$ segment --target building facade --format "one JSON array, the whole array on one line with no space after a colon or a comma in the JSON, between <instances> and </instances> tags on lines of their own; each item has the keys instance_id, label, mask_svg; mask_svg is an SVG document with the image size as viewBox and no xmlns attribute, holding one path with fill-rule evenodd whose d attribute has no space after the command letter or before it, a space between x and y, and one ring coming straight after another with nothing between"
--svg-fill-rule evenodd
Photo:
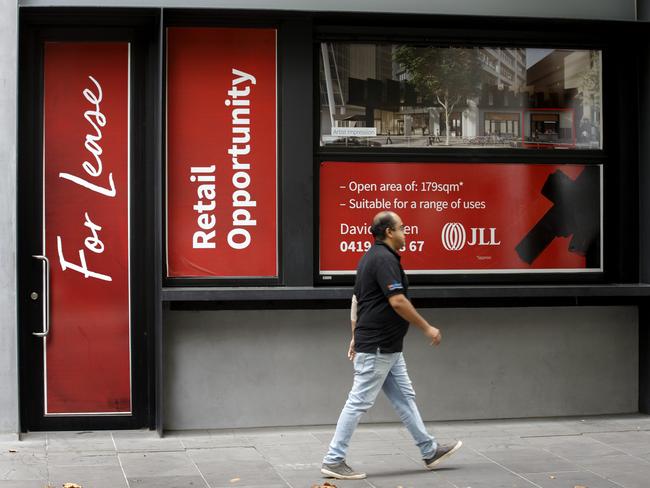
<instances>
[{"instance_id":1,"label":"building facade","mask_svg":"<svg viewBox=\"0 0 650 488\"><path fill-rule=\"evenodd\" d=\"M316 9L297 2L250 1L245 9L228 2L179 3L168 0L129 2L2 0L0 115L1 213L0 432L7 435L29 430L117 428L187 429L332 424L349 385L348 316L355 264L369 244L368 221L380 208L398 211L409 229L403 262L411 281L410 296L429 321L443 329L444 345L432 351L413 330L406 338L406 349L425 421L649 412L650 372L647 297L650 293L648 175L649 53L644 3L607 1L533 4L490 2L405 2L398 12L390 2L375 2L371 11L359 12L340 1L327 1ZM382 400L366 419L377 422L397 420Z\"/></svg>"}]
</instances>

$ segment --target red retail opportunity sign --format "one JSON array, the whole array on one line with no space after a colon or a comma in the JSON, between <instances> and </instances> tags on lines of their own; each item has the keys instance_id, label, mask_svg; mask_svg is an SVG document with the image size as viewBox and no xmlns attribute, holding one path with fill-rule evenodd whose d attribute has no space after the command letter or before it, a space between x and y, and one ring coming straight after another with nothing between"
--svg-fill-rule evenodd
<instances>
[{"instance_id":1,"label":"red retail opportunity sign","mask_svg":"<svg viewBox=\"0 0 650 488\"><path fill-rule=\"evenodd\" d=\"M131 409L129 257L129 75L130 53L128 43L61 43L45 43L44 66L44 171L45 249L51 263L50 290L51 330L45 341L45 414L129 413Z\"/></svg>"},{"instance_id":2,"label":"red retail opportunity sign","mask_svg":"<svg viewBox=\"0 0 650 488\"><path fill-rule=\"evenodd\" d=\"M354 273L359 259L373 241L370 231L373 216L381 210L390 210L399 214L405 225L406 245L402 252L404 269L411 274L585 272L602 272L601 231L602 167L593 165L423 163L369 163L323 162L320 168L320 272L322 276Z\"/></svg>"},{"instance_id":3,"label":"red retail opportunity sign","mask_svg":"<svg viewBox=\"0 0 650 488\"><path fill-rule=\"evenodd\" d=\"M276 44L276 30L270 29L219 28L168 28L167 38L167 276L175 277L276 277L278 273L277 255Z\"/></svg>"}]
</instances>

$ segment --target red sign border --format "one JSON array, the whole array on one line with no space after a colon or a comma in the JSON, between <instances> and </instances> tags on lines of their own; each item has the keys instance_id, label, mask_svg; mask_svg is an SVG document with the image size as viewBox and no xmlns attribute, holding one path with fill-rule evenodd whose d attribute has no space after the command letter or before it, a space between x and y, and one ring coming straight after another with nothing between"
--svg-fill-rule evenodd
<instances>
[{"instance_id":1,"label":"red sign border","mask_svg":"<svg viewBox=\"0 0 650 488\"><path fill-rule=\"evenodd\" d=\"M165 200L163 208L164 214L163 218L164 236L163 244L164 267L162 271L164 283L189 285L218 284L225 286L232 284L245 284L250 283L259 285L280 283L281 257L281 239L282 231L280 219L281 205L280 156L280 131L281 115L279 109L281 102L281 90L279 77L278 46L278 26L205 26L205 28L228 29L261 29L274 31L275 91L275 196L275 276L227 276L215 275L193 276L169 276L169 255L168 236L169 228L168 221L169 217L168 178L168 98L167 79L168 53L165 49L165 68L164 129L165 142L164 153L164 196ZM167 46L169 29L173 27L197 28L197 26L169 26L165 28L165 47Z\"/></svg>"},{"instance_id":2,"label":"red sign border","mask_svg":"<svg viewBox=\"0 0 650 488\"><path fill-rule=\"evenodd\" d=\"M514 275L518 276L563 275L577 274L582 275L592 275L604 273L605 268L604 257L604 184L603 177L604 163L595 163L599 167L600 181L600 268L572 269L500 269L481 270L473 269L451 270L405 270L407 274L420 277L452 277L460 275L489 276L495 276ZM316 230L317 256L315 263L315 273L319 282L332 284L338 283L337 278L347 278L356 276L356 270L321 270L321 245L320 198L321 193L320 186L322 169L325 164L332 163L339 164L343 163L394 164L408 163L415 164L504 164L500 162L478 163L467 161L375 161L341 161L321 158L317 163L318 173L318 197L317 207L319 218L319 224ZM520 163L525 165L537 163Z\"/></svg>"},{"instance_id":3,"label":"red sign border","mask_svg":"<svg viewBox=\"0 0 650 488\"><path fill-rule=\"evenodd\" d=\"M47 379L47 347L44 341L43 354L43 409L44 417L96 416L126 417L133 416L134 412L133 389L133 326L131 278L131 230L131 118L132 106L131 102L132 62L132 42L128 41L50 41L57 43L63 42L70 43L96 43L100 44L113 43L126 44L128 53L127 58L127 169L127 247L128 275L127 286L128 290L129 346L129 410L122 412L48 412ZM47 256L46 239L45 205L46 199L45 174L45 146L46 142L45 115L45 81L43 78L42 119L42 153L41 157L43 172L42 199L43 204L42 229L42 250Z\"/></svg>"}]
</instances>

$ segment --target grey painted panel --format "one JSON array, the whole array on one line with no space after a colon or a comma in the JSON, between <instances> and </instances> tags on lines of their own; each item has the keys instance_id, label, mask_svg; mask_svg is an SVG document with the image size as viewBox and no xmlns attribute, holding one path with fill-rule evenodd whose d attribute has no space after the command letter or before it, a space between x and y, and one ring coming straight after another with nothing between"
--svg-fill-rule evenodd
<instances>
[{"instance_id":1,"label":"grey painted panel","mask_svg":"<svg viewBox=\"0 0 650 488\"><path fill-rule=\"evenodd\" d=\"M417 329L411 330L406 339L405 352L423 418L429 421L438 420L598 414L636 412L638 397L638 313L636 307L574 307L551 308L426 309L422 313L443 330L443 346L433 349L428 347ZM352 366L345 356L349 335L348 311L343 310L288 310L274 311L168 312L165 318L165 429L221 428L320 424L335 423L352 381ZM397 417L382 397L364 419L373 422L396 421Z\"/></svg>"},{"instance_id":2,"label":"grey painted panel","mask_svg":"<svg viewBox=\"0 0 650 488\"><path fill-rule=\"evenodd\" d=\"M229 0L52 0L22 0L18 2L22 6L91 6L156 7L266 9L274 9L309 11L376 12L411 13L506 16L566 18L587 19L636 20L636 0L573 0L569 2L563 0L529 1L495 0L468 0L461 2L454 0L438 0L434 2L427 0L362 0L351 2L344 0L322 0L318 2L306 2L302 0L251 0L234 2Z\"/></svg>"},{"instance_id":3,"label":"grey painted panel","mask_svg":"<svg viewBox=\"0 0 650 488\"><path fill-rule=\"evenodd\" d=\"M18 432L18 406L16 298L16 129L17 103L17 11L16 2L12 0L0 0L0 186L0 262L0 433Z\"/></svg>"}]
</instances>

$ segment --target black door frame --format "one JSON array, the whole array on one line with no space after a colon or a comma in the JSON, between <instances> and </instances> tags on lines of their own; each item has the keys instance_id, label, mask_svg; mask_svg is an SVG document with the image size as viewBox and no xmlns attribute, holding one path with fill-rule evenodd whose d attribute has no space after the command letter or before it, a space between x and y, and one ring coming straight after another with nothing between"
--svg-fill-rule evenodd
<instances>
[{"instance_id":1,"label":"black door frame","mask_svg":"<svg viewBox=\"0 0 650 488\"><path fill-rule=\"evenodd\" d=\"M153 181L160 156L157 146L159 139L159 21L159 10L114 10L110 9L77 11L65 15L45 9L21 9L20 17L18 152L18 242L17 249L20 405L21 431L155 428L154 316L151 312L159 303L159 287L153 286L150 279L155 273L155 257L156 225L149 216L158 205L155 198ZM45 41L125 41L131 44L130 83L131 96L130 119L130 183L131 345L132 414L125 415L44 416L43 365L43 340L31 334L40 331L42 321L42 301L30 299L30 293L35 290L41 297L42 264L31 257L35 254L41 254L43 206L42 156L43 106L43 46Z\"/></svg>"}]
</instances>

